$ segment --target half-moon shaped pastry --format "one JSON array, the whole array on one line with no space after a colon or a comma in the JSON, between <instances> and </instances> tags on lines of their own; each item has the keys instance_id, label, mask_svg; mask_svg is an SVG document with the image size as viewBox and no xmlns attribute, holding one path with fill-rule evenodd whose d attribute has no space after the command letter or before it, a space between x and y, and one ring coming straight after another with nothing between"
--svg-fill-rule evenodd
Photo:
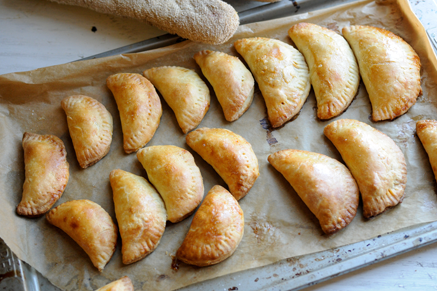
<instances>
[{"instance_id":1,"label":"half-moon shaped pastry","mask_svg":"<svg viewBox=\"0 0 437 291\"><path fill-rule=\"evenodd\" d=\"M190 228L182 244L176 253L176 258L188 264L199 266L207 266L219 263L232 255L238 246L243 236L244 230L244 214L238 202L227 190L220 186L216 185L210 190L193 218Z\"/></svg>"},{"instance_id":2,"label":"half-moon shaped pastry","mask_svg":"<svg viewBox=\"0 0 437 291\"><path fill-rule=\"evenodd\" d=\"M25 181L23 187L22 199L16 210L17 214L25 216L34 217L41 215L48 211L56 202L61 197L69 179L69 165L66 159L66 151L63 142L58 137L51 135L41 135L25 132L23 136L22 143L24 151L25 173Z\"/></svg>"},{"instance_id":3,"label":"half-moon shaped pastry","mask_svg":"<svg viewBox=\"0 0 437 291\"><path fill-rule=\"evenodd\" d=\"M436 179L437 180L437 120L421 120L416 123L416 128L417 134L420 140L428 155L430 163Z\"/></svg>"},{"instance_id":4,"label":"half-moon shaped pastry","mask_svg":"<svg viewBox=\"0 0 437 291\"><path fill-rule=\"evenodd\" d=\"M149 69L143 72L144 76L149 79L161 94L167 103L174 112L178 123L185 134L198 126L207 112L210 106L210 93L208 87L195 71L182 67L164 66Z\"/></svg>"},{"instance_id":5,"label":"half-moon shaped pastry","mask_svg":"<svg viewBox=\"0 0 437 291\"><path fill-rule=\"evenodd\" d=\"M289 149L280 151L270 155L267 160L284 176L311 211L318 219L323 231L327 234L331 234L345 227L352 221L356 214L359 201L359 190L354 178L346 166L336 160L324 155L316 153L298 150Z\"/></svg>"},{"instance_id":6,"label":"half-moon shaped pastry","mask_svg":"<svg viewBox=\"0 0 437 291\"><path fill-rule=\"evenodd\" d=\"M280 126L295 116L301 109L310 91L310 82L308 68L303 55L297 50L290 45L275 39L258 37L254 38L242 39L235 42L234 45L238 53L241 54L249 66L253 74L266 103L268 115L271 125L275 128Z\"/></svg>"},{"instance_id":7,"label":"half-moon shaped pastry","mask_svg":"<svg viewBox=\"0 0 437 291\"><path fill-rule=\"evenodd\" d=\"M124 73L112 75L107 78L107 85L114 95L120 115L123 134L123 146L126 153L131 153L136 151L147 144L152 138L159 125L162 113L162 109L160 99L153 86L146 78L138 74Z\"/></svg>"},{"instance_id":8,"label":"half-moon shaped pastry","mask_svg":"<svg viewBox=\"0 0 437 291\"><path fill-rule=\"evenodd\" d=\"M331 141L337 149L350 170L358 185L360 190L363 202L363 215L367 218L375 216L385 211L388 207L392 207L402 202L404 192L407 180L407 171L405 158L402 152L392 139L383 133L364 123L356 120L346 119L341 119L331 123L324 128L324 133Z\"/></svg>"},{"instance_id":9,"label":"half-moon shaped pastry","mask_svg":"<svg viewBox=\"0 0 437 291\"><path fill-rule=\"evenodd\" d=\"M192 154L188 151L179 147L170 145L152 146L144 148L137 153L137 157L146 171L150 182L154 185L164 200L168 216L168 220L174 223L181 221L193 213L193 212L200 203L203 197L204 191L203 180L199 169L196 165Z\"/></svg>"},{"instance_id":10,"label":"half-moon shaped pastry","mask_svg":"<svg viewBox=\"0 0 437 291\"><path fill-rule=\"evenodd\" d=\"M134 291L134 288L132 283L129 277L125 276L117 280L112 282L96 290L97 291Z\"/></svg>"},{"instance_id":11,"label":"half-moon shaped pastry","mask_svg":"<svg viewBox=\"0 0 437 291\"><path fill-rule=\"evenodd\" d=\"M122 241L122 259L124 264L130 264L140 260L145 257L157 247L164 232L167 218L165 206L161 198L154 188L149 184L145 178L133 174L119 169L112 170L109 177L112 189L116 216Z\"/></svg>"},{"instance_id":12,"label":"half-moon shaped pastry","mask_svg":"<svg viewBox=\"0 0 437 291\"><path fill-rule=\"evenodd\" d=\"M66 98L62 100L61 105L66 113L68 126L70 134L79 164L82 168L86 168L96 163L106 155L109 151L112 140L113 124L112 116L108 111L103 104L92 98L81 95L74 95Z\"/></svg>"},{"instance_id":13,"label":"half-moon shaped pastry","mask_svg":"<svg viewBox=\"0 0 437 291\"><path fill-rule=\"evenodd\" d=\"M218 100L223 110L226 121L235 121L248 109L252 102L254 91L254 80L251 73L240 60L239 58L229 55L225 53L208 50L198 52L194 55L194 59L200 67L204 75L212 85Z\"/></svg>"},{"instance_id":14,"label":"half-moon shaped pastry","mask_svg":"<svg viewBox=\"0 0 437 291\"><path fill-rule=\"evenodd\" d=\"M46 215L48 222L61 229L66 233L87 253L95 267L101 272L114 253L117 240L117 228L108 213L99 205L89 200L73 200L64 203L53 209Z\"/></svg>"},{"instance_id":15,"label":"half-moon shaped pastry","mask_svg":"<svg viewBox=\"0 0 437 291\"><path fill-rule=\"evenodd\" d=\"M238 200L244 197L249 191L255 182L259 175L259 168L257 158L250 144L241 136L226 129L216 128L211 129L207 128L200 128L188 134L186 138L187 144L202 157L205 161L211 165L227 184L232 195Z\"/></svg>"},{"instance_id":16,"label":"half-moon shaped pastry","mask_svg":"<svg viewBox=\"0 0 437 291\"><path fill-rule=\"evenodd\" d=\"M344 27L342 31L344 36L351 46L358 61L359 65L360 73L368 93L372 106L372 117L374 121L391 120L405 113L411 106L415 104L417 97L422 93L420 82L420 60L418 56L408 43L398 36L386 30L380 28L368 26L352 26L348 27Z\"/></svg>"},{"instance_id":17,"label":"half-moon shaped pastry","mask_svg":"<svg viewBox=\"0 0 437 291\"><path fill-rule=\"evenodd\" d=\"M291 27L288 32L289 35L299 50L304 56L310 70L310 77L317 101L318 108L317 113L318 118L323 119L330 119L340 114L349 106L356 94L358 89L360 80L358 66L356 62L355 57L349 45L343 37L332 30L310 23L300 23Z\"/></svg>"}]
</instances>

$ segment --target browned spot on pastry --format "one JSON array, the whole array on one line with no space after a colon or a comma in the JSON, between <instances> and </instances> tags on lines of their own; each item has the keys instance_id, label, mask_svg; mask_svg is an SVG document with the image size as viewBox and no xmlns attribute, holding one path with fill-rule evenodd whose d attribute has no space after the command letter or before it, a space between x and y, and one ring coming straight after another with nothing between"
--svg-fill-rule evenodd
<instances>
[{"instance_id":1,"label":"browned spot on pastry","mask_svg":"<svg viewBox=\"0 0 437 291\"><path fill-rule=\"evenodd\" d=\"M172 258L172 262L171 267L173 271L177 272L179 269L179 262L176 256L171 256Z\"/></svg>"}]
</instances>

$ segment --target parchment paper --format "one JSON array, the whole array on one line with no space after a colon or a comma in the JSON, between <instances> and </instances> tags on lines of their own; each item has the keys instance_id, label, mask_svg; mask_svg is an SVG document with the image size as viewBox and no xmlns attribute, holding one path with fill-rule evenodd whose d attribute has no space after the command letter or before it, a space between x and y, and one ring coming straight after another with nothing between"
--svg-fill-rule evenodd
<instances>
[{"instance_id":1,"label":"parchment paper","mask_svg":"<svg viewBox=\"0 0 437 291\"><path fill-rule=\"evenodd\" d=\"M408 8L407 1L393 4L363 1L338 8L240 27L234 38L224 45L216 46L185 42L170 47L148 52L73 63L20 73L14 73L0 76L0 134L2 142L0 157L0 216L1 222L0 235L18 257L33 266L54 284L64 290L93 290L126 274L132 279L137 290L170 290L226 274L272 263L285 258L320 251L363 240L408 226L437 220L437 198L434 188L434 178L426 153L414 132L416 120L437 118L436 60L426 38L425 32L412 13L402 14L399 7ZM285 179L267 161L268 155L279 150L291 148L317 152L341 160L339 153L323 134L323 129L330 121L317 120L315 98L312 91L297 119L274 131L268 126L264 101L258 89L250 108L240 119L232 123L227 122L212 90L211 106L200 126L226 128L242 136L251 143L259 160L260 176L251 191L240 203L245 215L245 234L234 255L218 265L202 268L180 264L177 272L171 268L172 258L188 230L192 217L177 224L168 224L159 246L151 255L132 265L124 266L121 261L120 240L114 255L102 273L96 270L83 250L62 231L48 224L44 216L36 219L21 218L15 214L15 209L20 200L24 178L24 165L21 141L24 131L58 135L66 145L70 167L70 179L63 195L55 206L72 199L89 199L98 203L115 219L112 195L108 177L111 170L120 168L142 176L147 176L134 154L127 155L123 152L120 120L115 101L105 82L109 75L121 72L137 72L159 65L176 65L194 69L202 75L192 57L200 49L211 49L237 55L232 45L236 39L254 36L265 36L291 43L286 31L293 25L302 21L312 22L339 31L345 26L352 24L372 25L388 29L401 36L416 49L423 65L422 74L423 94L406 114L393 121L375 123L370 120L371 106L364 86L361 82L358 94L347 111L335 119L346 118L356 119L371 125L390 136L405 154L408 171L408 182L403 203L370 220L363 219L361 207L350 225L336 234L329 236L323 234L318 222ZM74 94L88 95L102 102L112 114L114 121L113 140L109 154L94 166L84 170L79 167L68 131L65 114L60 105L61 99ZM204 178L205 195L214 184L226 185L213 169L188 147L172 111L163 101L163 114L159 128L149 145L170 144L185 148L192 152Z\"/></svg>"}]
</instances>

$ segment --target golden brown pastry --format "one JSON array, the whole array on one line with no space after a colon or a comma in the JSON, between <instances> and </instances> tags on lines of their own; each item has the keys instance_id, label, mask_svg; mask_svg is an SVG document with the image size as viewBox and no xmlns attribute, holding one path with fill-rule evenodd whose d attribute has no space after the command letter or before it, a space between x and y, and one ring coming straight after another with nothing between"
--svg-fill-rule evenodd
<instances>
[{"instance_id":1,"label":"golden brown pastry","mask_svg":"<svg viewBox=\"0 0 437 291\"><path fill-rule=\"evenodd\" d=\"M232 195L238 200L244 197L249 191L255 182L259 175L259 168L257 158L250 144L242 137L226 129L216 128L212 129L206 128L200 128L188 134L186 138L187 144L202 157L205 161L211 165L227 184Z\"/></svg>"},{"instance_id":2,"label":"golden brown pastry","mask_svg":"<svg viewBox=\"0 0 437 291\"><path fill-rule=\"evenodd\" d=\"M103 104L92 98L81 95L74 95L66 98L62 100L61 105L66 113L68 126L70 134L79 164L82 168L86 168L96 163L106 155L109 151L112 140L113 124L112 117Z\"/></svg>"},{"instance_id":3,"label":"golden brown pastry","mask_svg":"<svg viewBox=\"0 0 437 291\"><path fill-rule=\"evenodd\" d=\"M244 230L244 214L237 201L227 190L220 186L216 185L210 190L193 218L190 228L180 248L177 250L176 257L180 260L188 264L199 266L207 266L219 263L232 255L238 246L243 236Z\"/></svg>"},{"instance_id":4,"label":"golden brown pastry","mask_svg":"<svg viewBox=\"0 0 437 291\"><path fill-rule=\"evenodd\" d=\"M213 87L218 100L223 109L224 115L227 121L235 121L248 109L252 102L254 91L254 80L250 72L240 60L239 58L220 52L208 50L198 52L194 55L194 59L200 67L203 73Z\"/></svg>"},{"instance_id":5,"label":"golden brown pastry","mask_svg":"<svg viewBox=\"0 0 437 291\"><path fill-rule=\"evenodd\" d=\"M117 228L108 213L99 205L89 200L73 200L64 203L53 209L46 215L48 222L61 229L66 233L87 253L95 267L101 272L114 253L117 240Z\"/></svg>"},{"instance_id":6,"label":"golden brown pastry","mask_svg":"<svg viewBox=\"0 0 437 291\"><path fill-rule=\"evenodd\" d=\"M34 217L41 215L48 211L56 202L61 197L69 179L69 165L66 159L66 151L63 142L58 137L51 135L42 135L26 132L23 134L22 144L24 151L25 173L25 181L23 187L22 199L16 210L17 214L25 216Z\"/></svg>"},{"instance_id":7,"label":"golden brown pastry","mask_svg":"<svg viewBox=\"0 0 437 291\"><path fill-rule=\"evenodd\" d=\"M436 179L437 179L437 120L421 120L416 123L416 130L420 140L428 155L430 163Z\"/></svg>"},{"instance_id":8,"label":"golden brown pastry","mask_svg":"<svg viewBox=\"0 0 437 291\"><path fill-rule=\"evenodd\" d=\"M275 128L280 126L295 116L301 109L310 91L310 82L308 68L303 55L297 50L290 45L275 39L256 37L257 38L240 39L234 43L237 52L243 56L255 78L266 103L268 115L271 125Z\"/></svg>"},{"instance_id":9,"label":"golden brown pastry","mask_svg":"<svg viewBox=\"0 0 437 291\"><path fill-rule=\"evenodd\" d=\"M163 66L149 69L143 72L144 76L156 87L175 114L179 125L185 134L198 126L207 112L210 106L210 93L208 87L195 71L183 67Z\"/></svg>"},{"instance_id":10,"label":"golden brown pastry","mask_svg":"<svg viewBox=\"0 0 437 291\"><path fill-rule=\"evenodd\" d=\"M97 291L134 291L134 288L132 283L129 277L125 276L117 280L112 282L96 290Z\"/></svg>"},{"instance_id":11,"label":"golden brown pastry","mask_svg":"<svg viewBox=\"0 0 437 291\"><path fill-rule=\"evenodd\" d=\"M168 220L174 223L181 221L193 213L193 212L200 203L203 197L204 191L203 180L199 169L196 165L192 154L186 150L173 145L167 145L163 146L152 146L144 148L137 153L137 157L146 171L150 181L156 188L164 200L168 215Z\"/></svg>"},{"instance_id":12,"label":"golden brown pastry","mask_svg":"<svg viewBox=\"0 0 437 291\"><path fill-rule=\"evenodd\" d=\"M298 150L289 149L276 152L268 157L268 161L284 176L311 211L318 219L323 231L327 234L331 234L345 227L352 221L356 214L359 201L359 190L354 178L348 169L342 164L336 160L324 155L316 153Z\"/></svg>"},{"instance_id":13,"label":"golden brown pastry","mask_svg":"<svg viewBox=\"0 0 437 291\"><path fill-rule=\"evenodd\" d=\"M417 97L422 93L420 82L420 60L418 56L408 43L398 36L386 30L380 28L368 26L351 26L349 27L344 27L342 31L344 36L351 46L358 61L361 76L366 87L372 106L372 117L374 121L393 119L405 113L411 106L415 104Z\"/></svg>"},{"instance_id":14,"label":"golden brown pastry","mask_svg":"<svg viewBox=\"0 0 437 291\"><path fill-rule=\"evenodd\" d=\"M349 45L343 37L332 30L310 23L300 23L291 27L288 32L289 35L299 50L304 56L310 70L310 79L316 96L318 109L317 114L318 118L323 119L329 119L339 115L349 106L356 94L358 89L360 80L357 62L353 53Z\"/></svg>"},{"instance_id":15,"label":"golden brown pastry","mask_svg":"<svg viewBox=\"0 0 437 291\"><path fill-rule=\"evenodd\" d=\"M341 119L331 123L325 127L324 132L338 150L356 180L360 190L363 202L363 213L366 218L375 216L385 211L388 207L392 207L402 202L404 192L407 180L407 171L405 159L403 153L390 137L370 126L357 120L345 119Z\"/></svg>"},{"instance_id":16,"label":"golden brown pastry","mask_svg":"<svg viewBox=\"0 0 437 291\"><path fill-rule=\"evenodd\" d=\"M138 74L121 73L109 76L107 79L107 85L114 95L120 115L123 134L123 146L126 153L131 153L136 151L147 144L152 138L159 125L162 113L162 109L160 99L153 86L146 78Z\"/></svg>"},{"instance_id":17,"label":"golden brown pastry","mask_svg":"<svg viewBox=\"0 0 437 291\"><path fill-rule=\"evenodd\" d=\"M157 247L164 232L167 218L166 210L163 202L161 198L154 188L149 184L145 178L133 174L119 169L110 172L110 181L113 192L113 197L116 216L122 241L122 259L124 264L130 264L140 260L145 257Z\"/></svg>"}]
</instances>

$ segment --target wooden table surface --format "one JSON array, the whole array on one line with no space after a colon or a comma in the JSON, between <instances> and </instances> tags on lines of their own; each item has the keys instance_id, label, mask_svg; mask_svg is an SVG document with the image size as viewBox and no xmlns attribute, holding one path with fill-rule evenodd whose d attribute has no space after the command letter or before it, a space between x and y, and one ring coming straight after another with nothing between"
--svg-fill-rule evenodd
<instances>
[{"instance_id":1,"label":"wooden table surface","mask_svg":"<svg viewBox=\"0 0 437 291\"><path fill-rule=\"evenodd\" d=\"M154 37L166 33L138 21L100 14L83 8L61 5L42 0L0 0L0 74L31 70L42 67L66 63L85 57ZM437 244L433 244L367 267L313 286L306 290L395 290L399 289L414 290L437 290ZM437 38L437 3L433 0L409 0L414 11L426 29L435 28Z\"/></svg>"}]
</instances>

